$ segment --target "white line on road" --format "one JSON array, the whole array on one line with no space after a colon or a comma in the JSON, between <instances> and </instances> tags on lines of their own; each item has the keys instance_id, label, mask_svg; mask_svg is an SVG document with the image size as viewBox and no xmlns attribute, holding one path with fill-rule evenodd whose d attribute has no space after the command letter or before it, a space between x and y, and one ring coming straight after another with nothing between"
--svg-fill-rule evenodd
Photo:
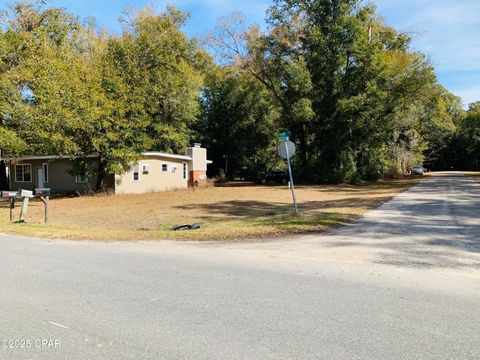
<instances>
[{"instance_id":1,"label":"white line on road","mask_svg":"<svg viewBox=\"0 0 480 360\"><path fill-rule=\"evenodd\" d=\"M70 329L70 328L61 324L49 321L48 323L55 326L66 329Z\"/></svg>"}]
</instances>

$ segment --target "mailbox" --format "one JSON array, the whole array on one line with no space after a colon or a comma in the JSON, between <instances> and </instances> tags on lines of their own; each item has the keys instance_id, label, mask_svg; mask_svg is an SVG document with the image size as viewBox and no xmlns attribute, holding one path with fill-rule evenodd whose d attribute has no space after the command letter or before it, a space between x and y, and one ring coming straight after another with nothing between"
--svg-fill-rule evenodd
<instances>
[{"instance_id":1,"label":"mailbox","mask_svg":"<svg viewBox=\"0 0 480 360\"><path fill-rule=\"evenodd\" d=\"M51 189L49 188L39 188L35 189L35 196L41 196L45 197L46 196L50 196L51 194Z\"/></svg>"},{"instance_id":2,"label":"mailbox","mask_svg":"<svg viewBox=\"0 0 480 360\"><path fill-rule=\"evenodd\" d=\"M19 197L26 198L34 198L33 191L21 189L18 190L19 196Z\"/></svg>"},{"instance_id":3,"label":"mailbox","mask_svg":"<svg viewBox=\"0 0 480 360\"><path fill-rule=\"evenodd\" d=\"M18 192L16 191L3 191L2 194L2 198L15 198L19 196Z\"/></svg>"}]
</instances>

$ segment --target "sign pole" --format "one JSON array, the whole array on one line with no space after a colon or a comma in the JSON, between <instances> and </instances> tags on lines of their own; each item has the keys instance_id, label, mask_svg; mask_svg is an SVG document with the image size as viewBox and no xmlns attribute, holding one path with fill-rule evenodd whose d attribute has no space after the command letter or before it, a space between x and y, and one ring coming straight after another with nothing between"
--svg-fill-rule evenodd
<instances>
[{"instance_id":1,"label":"sign pole","mask_svg":"<svg viewBox=\"0 0 480 360\"><path fill-rule=\"evenodd\" d=\"M285 150L287 159L288 169L291 187L293 202L294 207L294 211L297 216L298 212L296 197L295 189L293 179L291 167L291 165L289 153L287 145L287 142L284 142Z\"/></svg>"}]
</instances>

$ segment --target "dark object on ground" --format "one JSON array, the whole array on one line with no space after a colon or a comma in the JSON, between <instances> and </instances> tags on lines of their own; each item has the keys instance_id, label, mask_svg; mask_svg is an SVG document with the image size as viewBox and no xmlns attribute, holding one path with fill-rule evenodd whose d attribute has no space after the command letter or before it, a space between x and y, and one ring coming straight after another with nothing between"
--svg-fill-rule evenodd
<instances>
[{"instance_id":1,"label":"dark object on ground","mask_svg":"<svg viewBox=\"0 0 480 360\"><path fill-rule=\"evenodd\" d=\"M255 179L255 183L258 184L286 184L288 181L288 173L284 171L270 171L266 173L266 174Z\"/></svg>"},{"instance_id":2,"label":"dark object on ground","mask_svg":"<svg viewBox=\"0 0 480 360\"><path fill-rule=\"evenodd\" d=\"M185 230L193 230L198 229L200 228L200 224L196 223L189 225L181 225L175 226L171 229L174 231Z\"/></svg>"}]
</instances>

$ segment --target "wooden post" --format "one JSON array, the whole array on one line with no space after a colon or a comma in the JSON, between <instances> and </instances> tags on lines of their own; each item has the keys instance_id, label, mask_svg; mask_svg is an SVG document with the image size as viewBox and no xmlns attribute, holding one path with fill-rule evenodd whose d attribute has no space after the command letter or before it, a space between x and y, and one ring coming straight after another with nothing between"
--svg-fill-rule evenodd
<instances>
[{"instance_id":1,"label":"wooden post","mask_svg":"<svg viewBox=\"0 0 480 360\"><path fill-rule=\"evenodd\" d=\"M26 220L27 213L28 209L29 199L31 198L27 197L24 197L23 199L22 206L20 214L20 219L19 217L20 222L25 222Z\"/></svg>"},{"instance_id":2,"label":"wooden post","mask_svg":"<svg viewBox=\"0 0 480 360\"><path fill-rule=\"evenodd\" d=\"M9 200L10 202L10 221L14 221L14 215L15 203L15 199L12 197L11 196Z\"/></svg>"},{"instance_id":3,"label":"wooden post","mask_svg":"<svg viewBox=\"0 0 480 360\"><path fill-rule=\"evenodd\" d=\"M48 224L48 216L49 196L45 196L45 197L42 196L40 197L45 206L45 218L44 220L45 224Z\"/></svg>"},{"instance_id":4,"label":"wooden post","mask_svg":"<svg viewBox=\"0 0 480 360\"><path fill-rule=\"evenodd\" d=\"M48 224L48 212L49 208L48 210L49 204L49 196L46 196L45 211L45 224Z\"/></svg>"}]
</instances>

